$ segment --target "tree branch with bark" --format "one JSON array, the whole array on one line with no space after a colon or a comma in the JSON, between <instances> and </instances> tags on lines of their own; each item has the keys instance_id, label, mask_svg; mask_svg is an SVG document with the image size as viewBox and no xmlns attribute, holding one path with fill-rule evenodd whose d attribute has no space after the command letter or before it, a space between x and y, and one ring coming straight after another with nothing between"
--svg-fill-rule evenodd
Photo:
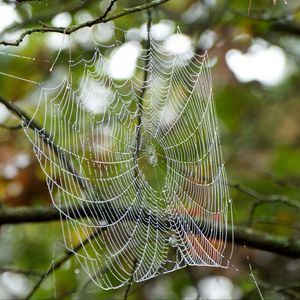
<instances>
[{"instance_id":1,"label":"tree branch with bark","mask_svg":"<svg viewBox=\"0 0 300 300\"><path fill-rule=\"evenodd\" d=\"M232 227L228 226L228 237L232 236L232 231L234 230L234 243L242 246L246 245L257 249L271 252L293 258L300 258L300 241L296 239L291 239L287 237L279 236L241 226L236 226ZM56 207L36 207L38 208L30 207L6 208L0 210L0 225L7 224L13 224L32 223L56 221L60 220L62 216L67 215L69 218L74 219L81 217L81 212L88 212L87 208L82 206L75 209L65 208L61 207L59 211ZM62 215L61 211L66 213ZM230 238L228 242L232 242Z\"/></svg>"},{"instance_id":2,"label":"tree branch with bark","mask_svg":"<svg viewBox=\"0 0 300 300\"><path fill-rule=\"evenodd\" d=\"M143 5L139 5L131 8L125 8L121 11L113 15L109 16L108 15L112 8L114 4L117 0L112 0L108 8L104 14L96 19L79 24L66 27L59 27L49 26L43 23L42 26L36 28L32 28L25 31L21 34L19 38L12 42L4 41L0 41L0 45L9 46L18 46L23 42L24 38L34 33L47 33L51 32L69 35L83 28L90 27L101 23L105 23L122 17L133 13L143 11L160 5L170 0L154 0L148 3Z\"/></svg>"}]
</instances>

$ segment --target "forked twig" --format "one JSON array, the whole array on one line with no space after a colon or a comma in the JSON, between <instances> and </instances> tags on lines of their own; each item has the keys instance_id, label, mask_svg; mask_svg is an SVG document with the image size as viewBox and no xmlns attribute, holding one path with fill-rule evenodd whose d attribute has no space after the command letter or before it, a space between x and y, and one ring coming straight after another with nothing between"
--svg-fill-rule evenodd
<instances>
[{"instance_id":1,"label":"forked twig","mask_svg":"<svg viewBox=\"0 0 300 300\"><path fill-rule=\"evenodd\" d=\"M260 206L264 204L281 203L287 206L295 208L300 210L300 203L288 197L281 195L266 195L256 192L256 191L238 184L229 184L230 187L235 189L242 193L247 195L251 197L252 198L256 199L256 201L252 206L250 212L248 221L248 225L251 226L252 222L256 209Z\"/></svg>"}]
</instances>

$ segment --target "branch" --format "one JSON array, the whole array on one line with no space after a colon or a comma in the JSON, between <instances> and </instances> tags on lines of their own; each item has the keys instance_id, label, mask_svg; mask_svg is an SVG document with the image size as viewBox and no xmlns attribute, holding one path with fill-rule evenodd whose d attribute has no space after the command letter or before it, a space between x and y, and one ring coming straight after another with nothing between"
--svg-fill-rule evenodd
<instances>
[{"instance_id":1,"label":"branch","mask_svg":"<svg viewBox=\"0 0 300 300\"><path fill-rule=\"evenodd\" d=\"M229 184L230 187L234 188L240 192L245 194L255 199L256 199L256 201L252 206L248 222L248 225L251 226L256 209L260 206L264 204L281 203L287 206L298 209L300 210L300 204L296 201L285 196L279 195L264 195L257 192L251 189L242 186L238 184Z\"/></svg>"},{"instance_id":2,"label":"branch","mask_svg":"<svg viewBox=\"0 0 300 300\"><path fill-rule=\"evenodd\" d=\"M0 209L0 225L9 224L32 223L55 221L60 220L60 212L57 208L51 207L40 207L32 208L24 206L25 207L10 208ZM70 218L78 218L82 212L83 215L84 211L84 207L73 210L69 210L66 208L61 208L62 212L66 213Z\"/></svg>"},{"instance_id":3,"label":"branch","mask_svg":"<svg viewBox=\"0 0 300 300\"><path fill-rule=\"evenodd\" d=\"M69 35L74 32L86 27L91 27L97 24L101 23L105 23L112 20L116 19L135 12L142 11L148 9L152 7L158 6L170 0L154 0L147 4L136 6L132 8L123 9L122 11L111 16L106 16L110 10L108 10L100 17L90 21L85 22L81 24L67 27L55 27L46 25L36 28L29 29L23 32L20 36L16 41L12 42L0 41L0 45L9 46L18 46L24 39L27 36L37 32L44 33L52 32L64 34ZM113 3L117 0L114 0L110 3Z\"/></svg>"},{"instance_id":4,"label":"branch","mask_svg":"<svg viewBox=\"0 0 300 300\"><path fill-rule=\"evenodd\" d=\"M255 230L241 226L235 226L234 229L234 240L237 245L246 245L254 248L271 252L292 258L300 258L300 240L293 240L289 238ZM0 224L15 224L35 222L41 222L58 221L63 214L55 208L51 207L32 208L28 207L20 207L18 208L8 208L0 210ZM80 218L81 212L87 214L88 210L84 207L80 207L76 209L61 208L61 210L67 214L69 218ZM228 227L227 237L232 235L233 228ZM147 215L146 211L144 215Z\"/></svg>"},{"instance_id":5,"label":"branch","mask_svg":"<svg viewBox=\"0 0 300 300\"><path fill-rule=\"evenodd\" d=\"M133 153L134 163L134 179L136 188L137 198L140 198L140 186L137 179L139 174L138 167L138 157L140 149L141 139L142 120L143 108L143 99L146 91L147 85L147 80L149 75L149 71L148 69L150 61L151 41L150 37L151 31L151 24L152 20L151 9L147 9L147 40L145 48L146 48L146 55L147 59L145 61L143 79L140 95L139 95L137 103L137 121L136 128L135 147L135 152Z\"/></svg>"},{"instance_id":6,"label":"branch","mask_svg":"<svg viewBox=\"0 0 300 300\"><path fill-rule=\"evenodd\" d=\"M293 202L288 198L287 197L274 195L275 196L270 196L270 198L268 199L260 199L255 202L252 206L249 217L248 221L248 225L251 226L252 224L256 209L260 206L264 204L281 203L291 207L295 208L299 210L300 209L300 205L298 203L294 202Z\"/></svg>"},{"instance_id":7,"label":"branch","mask_svg":"<svg viewBox=\"0 0 300 300\"><path fill-rule=\"evenodd\" d=\"M139 154L141 139L142 113L143 115L143 99L146 92L147 86L147 82L149 74L149 70L148 70L150 62L151 42L151 36L150 38L151 30L151 26L152 18L151 11L152 10L148 9L147 14L147 32L146 55L147 59L145 60L143 81L137 105L137 124L136 141L136 145L135 162L137 161L138 154Z\"/></svg>"},{"instance_id":8,"label":"branch","mask_svg":"<svg viewBox=\"0 0 300 300\"><path fill-rule=\"evenodd\" d=\"M300 241L296 239L292 239L287 237L274 235L275 234L270 234L265 232L254 230L253 229L239 226L234 226L234 240L235 244L242 245L246 245L250 247L274 253L285 256L291 258L300 258ZM232 230L233 229L229 228L229 236Z\"/></svg>"},{"instance_id":9,"label":"branch","mask_svg":"<svg viewBox=\"0 0 300 300\"><path fill-rule=\"evenodd\" d=\"M281 202L287 205L292 206L298 209L300 209L300 203L296 202L296 201L289 198L285 196L279 195L266 195L259 193L254 190L247 187L245 187L239 184L233 184L231 183L227 185L237 190L242 193L247 195L253 198L258 200L265 201Z\"/></svg>"},{"instance_id":10,"label":"branch","mask_svg":"<svg viewBox=\"0 0 300 300\"><path fill-rule=\"evenodd\" d=\"M71 162L68 159L65 154L60 148L59 146L54 143L52 137L46 132L44 128L43 128L28 116L26 113L9 101L0 96L0 103L1 103L11 112L23 122L23 126L31 129L38 134L45 144L53 148L54 153L59 157L60 157L64 165L69 172L75 176L80 185L80 186L83 190L85 189L85 185L83 181L81 180L76 171L73 167Z\"/></svg>"},{"instance_id":11,"label":"branch","mask_svg":"<svg viewBox=\"0 0 300 300\"><path fill-rule=\"evenodd\" d=\"M299 36L300 34L300 25L296 23L290 22L288 23L274 23L271 27L272 30L277 31L284 33L286 33Z\"/></svg>"}]
</instances>

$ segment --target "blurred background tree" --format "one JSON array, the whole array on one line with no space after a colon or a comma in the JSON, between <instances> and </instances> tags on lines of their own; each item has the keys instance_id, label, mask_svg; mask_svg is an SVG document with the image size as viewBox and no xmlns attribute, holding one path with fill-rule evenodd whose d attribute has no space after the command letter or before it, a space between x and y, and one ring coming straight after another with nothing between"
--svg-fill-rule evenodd
<instances>
[{"instance_id":1,"label":"blurred background tree","mask_svg":"<svg viewBox=\"0 0 300 300\"><path fill-rule=\"evenodd\" d=\"M300 51L300 6L298 1L278 1L274 3L270 0L235 1L217 0L170 0L157 6L159 1L147 2L152 7L153 27L168 40L176 30L177 24L189 40L180 42L181 47L192 47L198 51L209 50L215 96L224 156L234 204L234 221L236 228L236 243L229 269L223 269L202 267L185 269L131 286L128 299L260 299L262 294L265 299L300 299L300 245L299 240L300 220L299 216L300 172L300 110L299 93L300 73L299 69ZM103 291L87 281L86 275L79 269L77 261L64 250L59 221L39 223L39 214L43 220L55 218L46 210L51 204L44 176L38 166L29 143L22 130L18 130L20 122L15 113L0 105L0 202L0 299L16 299L26 297L36 284L37 289L32 297L38 299L122 299L128 288L111 291ZM30 115L37 104L37 96L33 91L32 82L46 82L50 76L49 70L54 62L58 69L69 60L68 35L49 31L64 31L65 27L91 21L106 13L108 17L121 13L126 15L111 21L118 27L140 35L145 30L146 12L142 8L134 12L122 9L142 6L146 2L129 0L107 1L46 1L1 1L0 2L0 25L2 45L0 51L0 96L4 103L11 101ZM72 33L72 56L77 57L94 53L94 47L89 42L88 31L84 28ZM102 24L93 26L93 33L99 42L110 39L112 34L106 27ZM39 28L42 32L29 34L17 46L13 46L25 29ZM63 29L52 30L53 26Z\"/></svg>"}]
</instances>

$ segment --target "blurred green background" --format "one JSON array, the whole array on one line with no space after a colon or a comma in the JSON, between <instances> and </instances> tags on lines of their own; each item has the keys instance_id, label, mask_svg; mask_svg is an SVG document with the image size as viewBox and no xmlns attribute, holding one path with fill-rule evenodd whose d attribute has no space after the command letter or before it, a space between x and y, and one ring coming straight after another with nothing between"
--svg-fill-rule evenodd
<instances>
[{"instance_id":1,"label":"blurred green background","mask_svg":"<svg viewBox=\"0 0 300 300\"><path fill-rule=\"evenodd\" d=\"M275 6L271 0L252 1L249 14L249 1L189 0L171 0L152 10L154 24L164 25L157 30L166 30L166 40L176 31L176 26L190 38L191 45L199 51L208 50L212 67L213 86L223 152L229 182L249 189L263 195L281 195L299 203L300 185L300 63L300 6L298 1L278 1ZM260 299L255 283L259 285L265 299L300 299L300 261L245 246L235 245L229 269L223 269L202 267L185 269L135 285L131 289L128 299L196 299L199 293L202 299ZM65 254L59 221L45 224L1 225L0 233L0 299L16 299L24 297L39 277L33 274L19 273L11 270L51 271L51 262ZM0 47L0 95L29 113L33 111L38 98L34 85L10 76L15 76L38 82L46 82L50 75L49 69L61 48L63 48L54 67L59 70L69 60L69 51L61 34L32 34L18 47ZM45 206L51 203L44 177L33 154L32 148L22 130L9 130L0 127L0 199L3 207L29 206ZM0 1L0 20L1 40L16 40L22 29L39 26L39 21L53 26L66 26L83 22L102 15L111 1L72 1L42 0L15 4L10 1ZM123 299L126 288L105 292L90 284L85 286L86 276L73 257L44 281L33 298L40 299ZM299 210L279 202L260 205L254 215L252 228L298 240L300 227ZM247 226L251 208L257 199L232 187L231 194L234 201L234 224ZM116 26L125 30L134 28L138 32L143 32L146 20L146 12L138 12L113 21ZM95 51L82 32L76 32L72 38L72 57L87 56ZM8 126L15 126L20 122L0 105L0 123ZM119 0L111 13L145 3L141 1ZM104 26L97 37L99 42L105 41Z\"/></svg>"}]
</instances>

